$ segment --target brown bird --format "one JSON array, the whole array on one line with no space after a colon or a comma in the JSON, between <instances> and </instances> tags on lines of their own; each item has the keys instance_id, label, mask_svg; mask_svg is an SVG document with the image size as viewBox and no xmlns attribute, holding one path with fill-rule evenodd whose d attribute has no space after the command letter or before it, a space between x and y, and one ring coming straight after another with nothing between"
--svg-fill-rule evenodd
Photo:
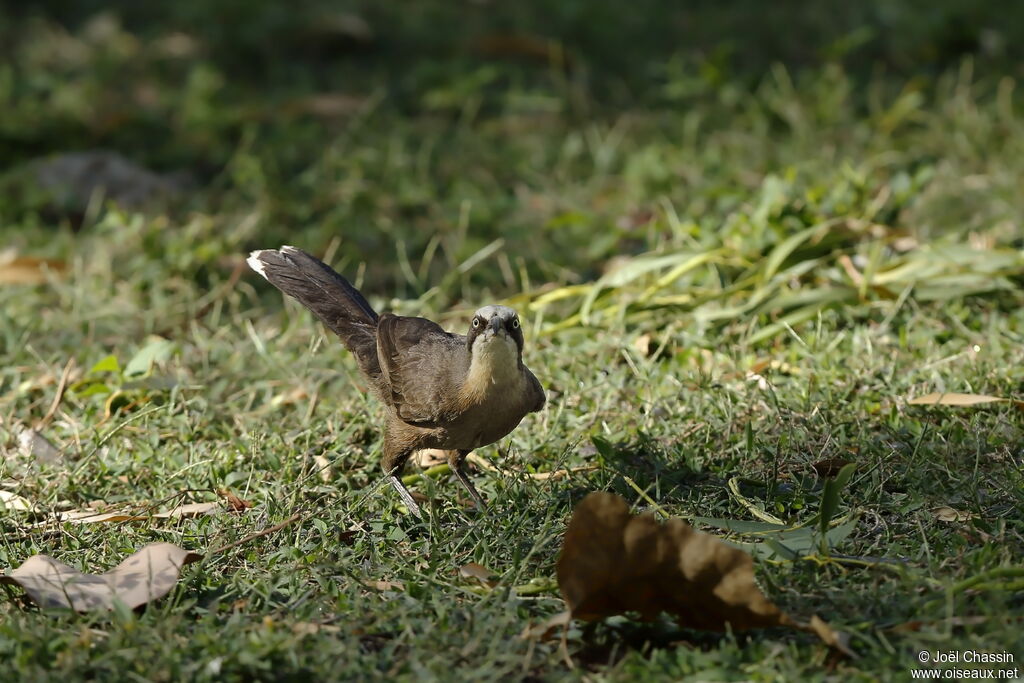
<instances>
[{"instance_id":1,"label":"brown bird","mask_svg":"<svg viewBox=\"0 0 1024 683\"><path fill-rule=\"evenodd\" d=\"M521 360L524 340L520 321L514 309L498 305L484 306L475 312L466 335L449 333L428 319L376 313L360 292L338 273L308 253L289 245L277 250L254 250L248 259L249 266L278 289L299 301L340 337L386 409L382 464L387 477L411 512L420 517L420 509L398 476L415 450L430 448L446 450L447 463L481 510L487 506L464 471L465 457L474 449L495 442L511 432L527 413L541 410L546 399L539 381Z\"/></svg>"}]
</instances>

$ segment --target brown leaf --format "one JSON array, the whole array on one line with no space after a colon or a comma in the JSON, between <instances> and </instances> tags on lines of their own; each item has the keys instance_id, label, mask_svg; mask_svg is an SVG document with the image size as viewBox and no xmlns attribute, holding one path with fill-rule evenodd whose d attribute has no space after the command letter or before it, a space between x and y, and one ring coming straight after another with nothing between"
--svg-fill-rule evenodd
<instances>
[{"instance_id":1,"label":"brown leaf","mask_svg":"<svg viewBox=\"0 0 1024 683\"><path fill-rule=\"evenodd\" d=\"M932 393L908 401L908 405L934 405L957 406L967 406L997 402L1004 402L1010 399L987 395L981 395L958 393Z\"/></svg>"},{"instance_id":2,"label":"brown leaf","mask_svg":"<svg viewBox=\"0 0 1024 683\"><path fill-rule=\"evenodd\" d=\"M229 509L234 512L242 512L247 509L253 507L253 503L249 501L241 499L227 488L221 488L217 490L218 494L227 501Z\"/></svg>"},{"instance_id":3,"label":"brown leaf","mask_svg":"<svg viewBox=\"0 0 1024 683\"><path fill-rule=\"evenodd\" d=\"M101 609L111 610L118 601L133 609L167 594L176 583L182 566L200 559L202 555L184 550L170 543L157 543L146 546L126 559L113 570L102 575L85 574L46 555L34 555L7 576L0 576L0 583L21 586L36 603L45 608L63 607L81 611Z\"/></svg>"},{"instance_id":4,"label":"brown leaf","mask_svg":"<svg viewBox=\"0 0 1024 683\"><path fill-rule=\"evenodd\" d=\"M62 277L67 269L66 263L59 260L28 257L14 257L0 260L0 284L22 284L33 285L46 283L50 277Z\"/></svg>"},{"instance_id":5,"label":"brown leaf","mask_svg":"<svg viewBox=\"0 0 1024 683\"><path fill-rule=\"evenodd\" d=\"M836 476L841 469L852 461L842 458L835 457L833 458L827 458L814 463L811 466L819 478L832 478Z\"/></svg>"},{"instance_id":6,"label":"brown leaf","mask_svg":"<svg viewBox=\"0 0 1024 683\"><path fill-rule=\"evenodd\" d=\"M614 494L593 491L578 505L566 533L557 568L559 586L574 618L592 620L629 611L639 612L644 619L652 619L663 611L676 615L684 627L721 631L729 624L736 630L785 624L786 616L763 595L754 582L753 563L749 555L695 530L682 520L673 519L661 526L652 515L632 516L625 500Z\"/></svg>"},{"instance_id":7,"label":"brown leaf","mask_svg":"<svg viewBox=\"0 0 1024 683\"><path fill-rule=\"evenodd\" d=\"M460 567L459 572L462 577L469 578L475 578L488 587L494 587L498 582L492 578L494 573L485 567L475 562L471 562Z\"/></svg>"},{"instance_id":8,"label":"brown leaf","mask_svg":"<svg viewBox=\"0 0 1024 683\"><path fill-rule=\"evenodd\" d=\"M626 500L612 493L592 492L577 506L567 530L557 566L558 583L573 618L592 620L631 611L637 612L645 619L653 619L662 611L672 614L683 627L716 631L785 626L811 631L837 649L843 640L819 619L803 625L790 618L769 600L756 585L751 556L693 528L681 519L671 519L662 525L650 514L631 516Z\"/></svg>"}]
</instances>

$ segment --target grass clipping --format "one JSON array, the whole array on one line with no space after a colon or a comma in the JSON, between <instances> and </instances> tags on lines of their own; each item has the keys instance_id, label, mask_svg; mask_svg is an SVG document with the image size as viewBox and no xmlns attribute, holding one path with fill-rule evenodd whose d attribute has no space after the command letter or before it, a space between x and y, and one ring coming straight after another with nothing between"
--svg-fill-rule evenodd
<instances>
[{"instance_id":1,"label":"grass clipping","mask_svg":"<svg viewBox=\"0 0 1024 683\"><path fill-rule=\"evenodd\" d=\"M558 584L569 609L568 617L592 620L633 611L648 621L663 611L673 615L681 627L717 631L783 626L813 632L833 648L852 656L844 637L815 616L807 623L796 621L780 610L756 586L751 556L691 527L681 519L672 519L661 525L652 515L631 515L625 499L611 493L592 492L576 508L567 531L557 567Z\"/></svg>"}]
</instances>

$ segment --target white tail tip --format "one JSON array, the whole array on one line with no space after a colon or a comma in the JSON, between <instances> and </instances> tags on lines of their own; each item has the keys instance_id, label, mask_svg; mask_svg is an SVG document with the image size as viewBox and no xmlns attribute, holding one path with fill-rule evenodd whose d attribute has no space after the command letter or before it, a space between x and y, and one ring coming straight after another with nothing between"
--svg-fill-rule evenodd
<instances>
[{"instance_id":1,"label":"white tail tip","mask_svg":"<svg viewBox=\"0 0 1024 683\"><path fill-rule=\"evenodd\" d=\"M261 254L267 251L275 251L273 250L256 250L251 252L250 256L247 258L247 262L251 269L258 273L262 278L267 279L267 276L264 269L264 265L260 259Z\"/></svg>"}]
</instances>

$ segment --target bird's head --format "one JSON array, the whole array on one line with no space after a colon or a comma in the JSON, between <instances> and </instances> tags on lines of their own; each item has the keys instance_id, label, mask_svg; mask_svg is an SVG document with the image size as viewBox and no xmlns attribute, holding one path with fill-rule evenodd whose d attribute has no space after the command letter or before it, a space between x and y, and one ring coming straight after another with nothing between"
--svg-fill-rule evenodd
<instances>
[{"instance_id":1,"label":"bird's head","mask_svg":"<svg viewBox=\"0 0 1024 683\"><path fill-rule=\"evenodd\" d=\"M488 305L477 310L472 319L467 336L468 349L473 353L478 349L488 348L497 343L507 347L515 352L517 358L521 358L524 340L523 334L519 318L514 309L499 305Z\"/></svg>"}]
</instances>

